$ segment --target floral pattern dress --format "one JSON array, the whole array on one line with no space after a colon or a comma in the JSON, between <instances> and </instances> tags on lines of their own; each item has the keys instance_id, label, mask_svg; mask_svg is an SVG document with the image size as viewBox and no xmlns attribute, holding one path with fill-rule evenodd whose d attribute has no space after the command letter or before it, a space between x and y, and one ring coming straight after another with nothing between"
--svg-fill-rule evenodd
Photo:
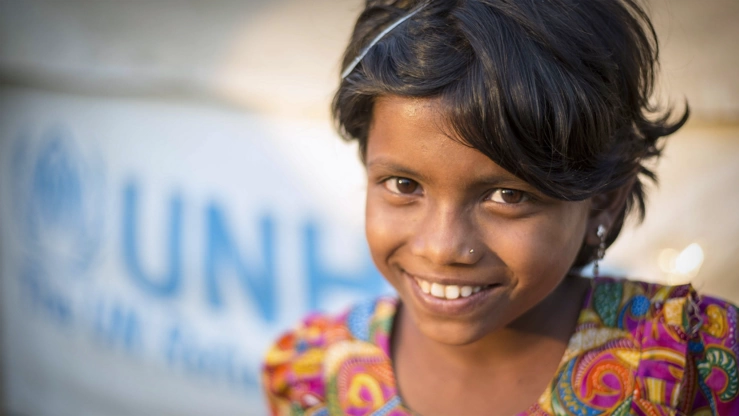
<instances>
[{"instance_id":1,"label":"floral pattern dress","mask_svg":"<svg viewBox=\"0 0 739 416\"><path fill-rule=\"evenodd\" d=\"M553 416L638 415L739 415L739 374L737 368L737 307L715 298L698 296L690 285L670 286L605 278L595 280L585 300L574 332L555 376L539 400L521 415ZM372 302L358 305L338 317L315 315L309 317L293 331L280 338L267 354L263 371L263 384L272 415L332 416L339 415L407 416L415 414L404 405L397 392L390 356L390 335L398 300L391 298L381 298Z\"/></svg>"}]
</instances>

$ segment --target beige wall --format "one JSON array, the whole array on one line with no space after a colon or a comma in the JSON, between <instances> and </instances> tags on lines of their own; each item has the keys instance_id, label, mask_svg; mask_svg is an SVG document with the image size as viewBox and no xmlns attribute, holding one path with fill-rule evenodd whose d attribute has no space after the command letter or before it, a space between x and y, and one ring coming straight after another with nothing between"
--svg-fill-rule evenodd
<instances>
[{"instance_id":1,"label":"beige wall","mask_svg":"<svg viewBox=\"0 0 739 416\"><path fill-rule=\"evenodd\" d=\"M690 281L704 292L739 302L739 280L736 276L739 265L739 241L739 162L739 125L714 125L696 123L688 125L675 135L668 139L666 150L657 170L660 182L659 187L649 190L646 221L638 227L632 222L607 253L606 263L627 271L640 278L671 283L684 283ZM696 276L675 276L664 272L659 266L659 256L666 248L681 251L694 242L703 248L705 259Z\"/></svg>"},{"instance_id":2,"label":"beige wall","mask_svg":"<svg viewBox=\"0 0 739 416\"><path fill-rule=\"evenodd\" d=\"M739 124L739 77L736 72L739 67L739 50L736 45L739 38L739 2L732 0L711 0L698 2L691 0L649 0L654 21L662 46L663 87L672 99L679 100L686 96L693 112L693 121L709 124Z\"/></svg>"},{"instance_id":3,"label":"beige wall","mask_svg":"<svg viewBox=\"0 0 739 416\"><path fill-rule=\"evenodd\" d=\"M739 267L739 128L739 53L736 44L739 39L739 2L732 0L715 0L699 2L688 0L650 0L650 5L662 47L661 94L676 103L688 102L693 115L685 128L669 140L665 156L659 168L661 186L652 193L647 221L614 250L618 258L624 261L638 254L640 266L657 274L658 253L667 248L682 249L692 242L698 242L705 251L705 260L697 276L691 279L696 286L706 292L739 302L739 280L736 272ZM662 273L661 279L670 280Z\"/></svg>"},{"instance_id":4,"label":"beige wall","mask_svg":"<svg viewBox=\"0 0 739 416\"><path fill-rule=\"evenodd\" d=\"M89 0L54 1L46 0L0 0L0 79L6 82L31 84L90 93L141 94L180 96L234 103L245 108L272 113L289 113L295 116L325 118L328 101L336 82L341 51L362 2L358 0L250 0L199 0L184 2L124 2ZM648 0L662 44L664 90L676 101L687 97L694 112L694 120L706 123L735 123L739 121L739 79L736 75L739 59L735 43L739 36L739 3L735 0Z\"/></svg>"}]
</instances>

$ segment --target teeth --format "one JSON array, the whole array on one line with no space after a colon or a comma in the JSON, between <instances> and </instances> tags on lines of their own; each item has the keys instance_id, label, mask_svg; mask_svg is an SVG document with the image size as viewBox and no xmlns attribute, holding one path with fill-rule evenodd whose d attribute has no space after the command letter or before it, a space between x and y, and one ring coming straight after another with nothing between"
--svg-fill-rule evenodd
<instances>
[{"instance_id":1,"label":"teeth","mask_svg":"<svg viewBox=\"0 0 739 416\"><path fill-rule=\"evenodd\" d=\"M461 287L457 285L443 285L436 283L432 283L418 278L414 278L424 294L430 294L435 297L443 299L453 300L460 297L465 298L470 296L475 293L478 293L482 288L482 286L463 286Z\"/></svg>"},{"instance_id":2,"label":"teeth","mask_svg":"<svg viewBox=\"0 0 739 416\"><path fill-rule=\"evenodd\" d=\"M432 296L439 298L444 298L445 296L445 290L444 286L437 283L432 283L430 293L431 291Z\"/></svg>"},{"instance_id":3,"label":"teeth","mask_svg":"<svg viewBox=\"0 0 739 416\"><path fill-rule=\"evenodd\" d=\"M460 291L460 293L462 297L466 297L470 296L473 292L473 288L470 286L463 286Z\"/></svg>"}]
</instances>

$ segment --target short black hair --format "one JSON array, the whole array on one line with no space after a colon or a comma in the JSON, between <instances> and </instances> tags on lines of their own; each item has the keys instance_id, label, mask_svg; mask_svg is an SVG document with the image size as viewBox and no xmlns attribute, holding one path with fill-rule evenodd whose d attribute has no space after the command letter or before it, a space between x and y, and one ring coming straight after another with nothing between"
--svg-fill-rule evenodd
<instances>
[{"instance_id":1,"label":"short black hair","mask_svg":"<svg viewBox=\"0 0 739 416\"><path fill-rule=\"evenodd\" d=\"M364 158L375 99L388 95L439 99L455 136L548 196L569 201L581 200L633 183L624 211L610 229L606 243L611 244L620 232L626 215L634 210L642 220L645 213L645 194L642 178L657 179L648 162L659 157L663 148L662 138L678 130L688 118L688 107L674 121L670 110L652 102L659 51L655 30L645 10L634 0L434 0L382 38L341 83L332 103L333 117L343 138L357 141ZM417 0L368 0L356 23L342 63L344 68L384 29L422 3ZM594 248L584 246L573 266L582 267L594 257Z\"/></svg>"}]
</instances>

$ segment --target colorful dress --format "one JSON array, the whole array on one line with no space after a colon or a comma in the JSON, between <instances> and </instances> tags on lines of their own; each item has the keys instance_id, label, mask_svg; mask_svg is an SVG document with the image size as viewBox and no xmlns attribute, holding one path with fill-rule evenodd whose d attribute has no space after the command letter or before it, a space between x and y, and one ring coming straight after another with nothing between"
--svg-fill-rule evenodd
<instances>
[{"instance_id":1,"label":"colorful dress","mask_svg":"<svg viewBox=\"0 0 739 416\"><path fill-rule=\"evenodd\" d=\"M739 376L737 368L737 308L724 301L697 295L690 285L672 287L640 282L598 278L586 296L576 327L554 379L536 403L520 415L569 415L584 416L607 415L739 415ZM309 316L298 328L279 339L266 356L263 375L263 384L272 414L317 416L349 415L402 416L413 414L398 396L390 355L390 333L397 307L397 299L381 298L375 301L357 306L339 317Z\"/></svg>"}]
</instances>

